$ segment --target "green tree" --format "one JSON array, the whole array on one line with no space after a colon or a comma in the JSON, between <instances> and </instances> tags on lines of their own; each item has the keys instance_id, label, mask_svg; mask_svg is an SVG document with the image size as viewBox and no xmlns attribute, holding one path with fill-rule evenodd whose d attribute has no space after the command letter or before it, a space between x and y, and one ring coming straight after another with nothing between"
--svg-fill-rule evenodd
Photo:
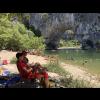
<instances>
[{"instance_id":1,"label":"green tree","mask_svg":"<svg viewBox=\"0 0 100 100\"><path fill-rule=\"evenodd\" d=\"M21 22L17 20L12 21L12 19L11 21L12 16L17 16L18 14L17 12L17 14L15 13L9 14L11 13L2 13L4 14L0 14L0 50L5 49L10 49L15 51L29 49L43 49L45 47L43 41L44 41L43 37L36 37L34 33L26 28L24 24ZM19 16L23 16L21 15L19 13Z\"/></svg>"}]
</instances>

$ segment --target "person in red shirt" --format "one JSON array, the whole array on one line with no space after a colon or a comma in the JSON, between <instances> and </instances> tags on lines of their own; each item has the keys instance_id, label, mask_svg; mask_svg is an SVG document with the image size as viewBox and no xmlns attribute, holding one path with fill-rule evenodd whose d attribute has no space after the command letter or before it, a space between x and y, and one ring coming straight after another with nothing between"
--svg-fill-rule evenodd
<instances>
[{"instance_id":1,"label":"person in red shirt","mask_svg":"<svg viewBox=\"0 0 100 100\"><path fill-rule=\"evenodd\" d=\"M22 55L23 53L25 63L30 67L34 69L32 70L34 70L40 74L42 74L46 77L44 78L48 78L48 76L46 72L47 69L46 68L41 66L41 64L37 62L38 63L31 63L30 65L28 58L27 57L27 53L29 52L23 51L22 50Z\"/></svg>"},{"instance_id":2,"label":"person in red shirt","mask_svg":"<svg viewBox=\"0 0 100 100\"><path fill-rule=\"evenodd\" d=\"M30 65L28 58L27 57L27 53L29 52L23 51L22 50L23 57L24 55L24 60L27 65L31 67L32 66L35 64L32 62Z\"/></svg>"},{"instance_id":3,"label":"person in red shirt","mask_svg":"<svg viewBox=\"0 0 100 100\"><path fill-rule=\"evenodd\" d=\"M47 89L49 86L48 74L46 72L44 73L39 73L39 71L38 70L34 70L34 71L33 73L33 68L32 68L25 63L23 54L21 53L17 53L16 56L18 60L17 61L17 67L21 77L24 79L31 79L38 78L39 79L44 78L44 82L42 81L44 84Z\"/></svg>"},{"instance_id":4,"label":"person in red shirt","mask_svg":"<svg viewBox=\"0 0 100 100\"><path fill-rule=\"evenodd\" d=\"M30 65L28 58L27 57L27 53L29 52L23 51L22 50L23 57L24 55L24 60L26 64L34 69L37 68L38 70L39 71L43 73L46 72L47 68L43 67L42 66L39 62L33 63L33 61Z\"/></svg>"},{"instance_id":5,"label":"person in red shirt","mask_svg":"<svg viewBox=\"0 0 100 100\"><path fill-rule=\"evenodd\" d=\"M27 65L24 63L23 58L23 54L21 53L17 53L16 56L18 60L17 61L17 67L21 77L25 79L29 78L29 77L31 74L32 69L31 68L29 69Z\"/></svg>"}]
</instances>

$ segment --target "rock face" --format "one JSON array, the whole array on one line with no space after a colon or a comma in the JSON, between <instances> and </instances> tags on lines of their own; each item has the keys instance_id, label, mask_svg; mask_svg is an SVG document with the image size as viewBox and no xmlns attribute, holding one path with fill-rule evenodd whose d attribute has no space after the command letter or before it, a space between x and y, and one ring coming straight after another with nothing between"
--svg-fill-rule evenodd
<instances>
[{"instance_id":1,"label":"rock face","mask_svg":"<svg viewBox=\"0 0 100 100\"><path fill-rule=\"evenodd\" d=\"M97 47L96 44L100 39L100 14L98 13L79 13L75 14L76 19L75 17L76 29L76 34L82 37L76 38L82 43L82 47L83 49L90 48L96 48Z\"/></svg>"},{"instance_id":2,"label":"rock face","mask_svg":"<svg viewBox=\"0 0 100 100\"><path fill-rule=\"evenodd\" d=\"M42 34L45 38L45 42L47 46L47 49L57 49L59 41L63 33L68 29L69 29L73 30L74 28L73 29L74 25L74 17L72 13L68 14L69 13L64 14L66 13L32 13L30 19L30 25L32 25L37 29L39 29L42 33Z\"/></svg>"},{"instance_id":3,"label":"rock face","mask_svg":"<svg viewBox=\"0 0 100 100\"><path fill-rule=\"evenodd\" d=\"M45 42L47 46L47 49L57 49L59 42L59 41L64 34L66 30L70 30L74 32L76 36L74 37L77 39L82 43L85 39L87 40L91 40L95 45L96 41L100 40L100 14L98 13L31 13L30 16L29 24L30 26L34 26L36 28L34 29L39 29L44 37L45 37Z\"/></svg>"}]
</instances>

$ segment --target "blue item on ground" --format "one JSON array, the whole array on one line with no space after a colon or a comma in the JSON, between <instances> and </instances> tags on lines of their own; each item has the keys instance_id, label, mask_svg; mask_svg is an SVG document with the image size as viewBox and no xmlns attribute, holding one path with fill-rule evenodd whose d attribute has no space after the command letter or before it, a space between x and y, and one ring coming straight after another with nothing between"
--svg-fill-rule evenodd
<instances>
[{"instance_id":1,"label":"blue item on ground","mask_svg":"<svg viewBox=\"0 0 100 100\"><path fill-rule=\"evenodd\" d=\"M10 73L10 71L6 70L5 70L2 75L3 76L8 76Z\"/></svg>"},{"instance_id":2,"label":"blue item on ground","mask_svg":"<svg viewBox=\"0 0 100 100\"><path fill-rule=\"evenodd\" d=\"M7 80L0 80L0 84L4 84L6 81Z\"/></svg>"},{"instance_id":3,"label":"blue item on ground","mask_svg":"<svg viewBox=\"0 0 100 100\"><path fill-rule=\"evenodd\" d=\"M9 87L8 86L17 82L20 81L21 77L20 79L20 76L16 76L12 78L5 83L5 87Z\"/></svg>"},{"instance_id":4,"label":"blue item on ground","mask_svg":"<svg viewBox=\"0 0 100 100\"><path fill-rule=\"evenodd\" d=\"M19 79L21 79L19 75L14 75L12 74L11 76L8 71L5 71L5 75L9 74L7 77L8 77L8 79L2 78L0 79L0 83L2 86L6 86L4 87L6 88L14 84L15 84L21 80ZM2 76L5 77L7 76Z\"/></svg>"}]
</instances>

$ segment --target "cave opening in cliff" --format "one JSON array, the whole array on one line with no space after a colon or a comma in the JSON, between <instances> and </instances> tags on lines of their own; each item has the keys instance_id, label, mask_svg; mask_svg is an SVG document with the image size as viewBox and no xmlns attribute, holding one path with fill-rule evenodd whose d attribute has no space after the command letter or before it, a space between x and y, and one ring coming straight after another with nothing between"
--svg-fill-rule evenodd
<instances>
[{"instance_id":1,"label":"cave opening in cliff","mask_svg":"<svg viewBox=\"0 0 100 100\"><path fill-rule=\"evenodd\" d=\"M94 49L94 45L92 41L88 39L89 40L84 40L82 44L82 49L85 50L91 48L89 49Z\"/></svg>"},{"instance_id":2,"label":"cave opening in cliff","mask_svg":"<svg viewBox=\"0 0 100 100\"><path fill-rule=\"evenodd\" d=\"M41 31L38 29L37 29L32 25L29 27L32 32L34 32L34 34L38 37L42 36Z\"/></svg>"}]
</instances>

